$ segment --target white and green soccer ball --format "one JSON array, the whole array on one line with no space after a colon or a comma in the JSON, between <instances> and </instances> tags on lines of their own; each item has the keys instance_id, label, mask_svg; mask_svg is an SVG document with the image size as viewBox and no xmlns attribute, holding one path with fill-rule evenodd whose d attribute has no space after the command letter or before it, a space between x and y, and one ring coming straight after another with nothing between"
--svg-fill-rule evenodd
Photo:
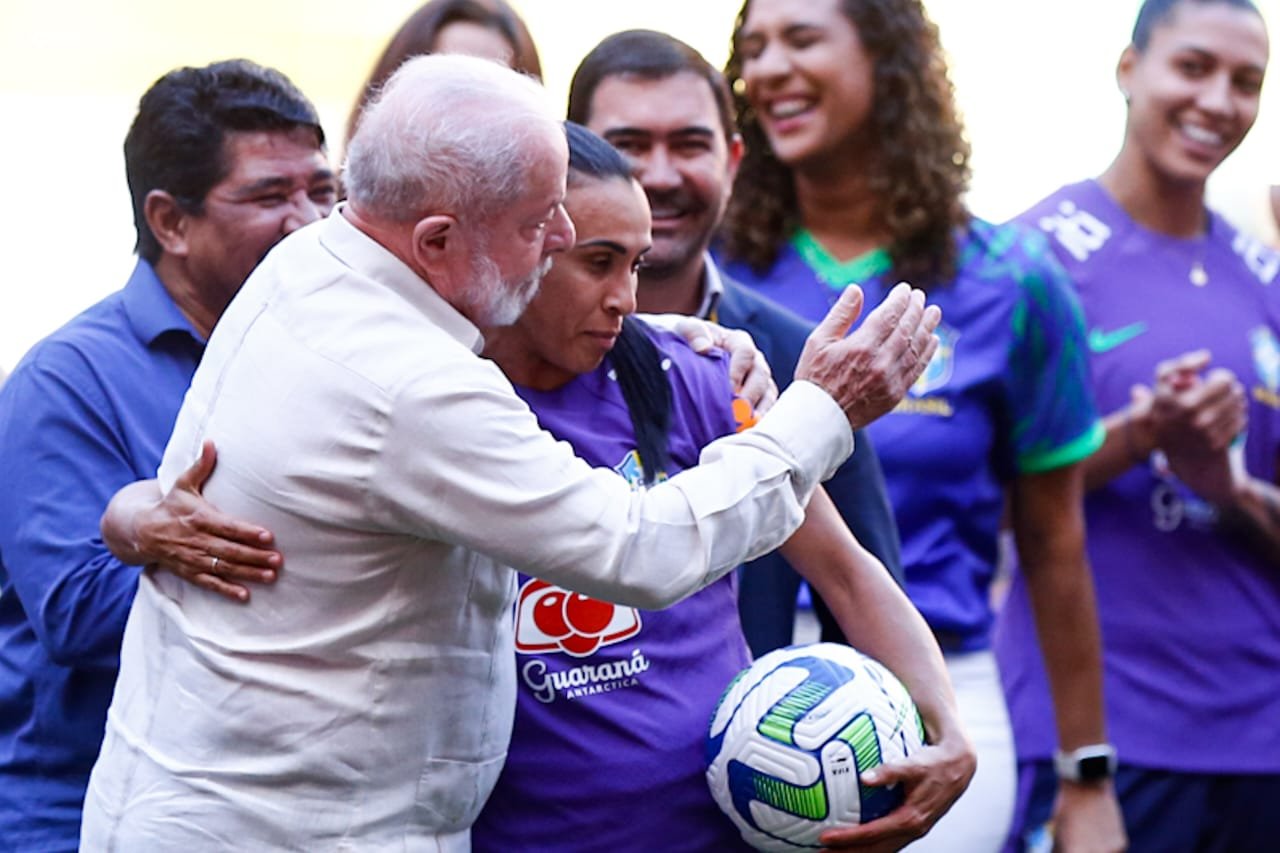
<instances>
[{"instance_id":1,"label":"white and green soccer ball","mask_svg":"<svg viewBox=\"0 0 1280 853\"><path fill-rule=\"evenodd\" d=\"M923 744L923 727L913 700L895 676L875 660L850 647L829 642L776 650L761 657L736 677L726 689L713 716L707 740L707 778L713 797L741 832L745 841L761 851L819 850L818 836L830 828L870 821L891 811L904 799L900 786L874 787L861 784L859 773L905 757Z\"/></svg>"}]
</instances>

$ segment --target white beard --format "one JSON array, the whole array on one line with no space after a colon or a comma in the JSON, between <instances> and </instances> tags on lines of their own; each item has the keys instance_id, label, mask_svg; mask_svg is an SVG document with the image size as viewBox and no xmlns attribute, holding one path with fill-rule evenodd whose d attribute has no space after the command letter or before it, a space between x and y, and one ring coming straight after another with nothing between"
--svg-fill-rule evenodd
<instances>
[{"instance_id":1,"label":"white beard","mask_svg":"<svg viewBox=\"0 0 1280 853\"><path fill-rule=\"evenodd\" d=\"M502 279L496 263L483 251L477 255L472 265L472 280L470 289L474 296L472 302L478 324L484 327L498 327L512 325L517 321L536 294L543 278L551 266L551 257L546 258L526 277L512 281Z\"/></svg>"}]
</instances>

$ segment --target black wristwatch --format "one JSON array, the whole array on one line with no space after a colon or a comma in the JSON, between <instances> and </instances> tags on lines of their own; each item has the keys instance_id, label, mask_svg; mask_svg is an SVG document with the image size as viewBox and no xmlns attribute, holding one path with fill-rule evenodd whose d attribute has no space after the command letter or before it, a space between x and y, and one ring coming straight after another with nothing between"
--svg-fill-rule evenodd
<instances>
[{"instance_id":1,"label":"black wristwatch","mask_svg":"<svg viewBox=\"0 0 1280 853\"><path fill-rule=\"evenodd\" d=\"M1092 782L1114 777L1117 766L1117 756L1115 748L1109 744L1094 744L1081 747L1071 751L1055 753L1054 764L1057 775L1060 779L1075 782Z\"/></svg>"}]
</instances>

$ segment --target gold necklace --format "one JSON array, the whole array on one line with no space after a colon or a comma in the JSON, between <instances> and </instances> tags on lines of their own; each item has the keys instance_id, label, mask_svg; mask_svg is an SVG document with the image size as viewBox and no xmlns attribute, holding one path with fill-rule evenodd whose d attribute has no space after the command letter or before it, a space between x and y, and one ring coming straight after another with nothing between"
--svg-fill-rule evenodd
<instances>
[{"instance_id":1,"label":"gold necklace","mask_svg":"<svg viewBox=\"0 0 1280 853\"><path fill-rule=\"evenodd\" d=\"M1206 210L1203 232L1199 237L1193 239L1191 246L1194 255L1188 275L1189 281L1194 287L1204 288L1209 282L1209 276L1205 266L1204 259L1208 250L1212 226L1212 218Z\"/></svg>"}]
</instances>

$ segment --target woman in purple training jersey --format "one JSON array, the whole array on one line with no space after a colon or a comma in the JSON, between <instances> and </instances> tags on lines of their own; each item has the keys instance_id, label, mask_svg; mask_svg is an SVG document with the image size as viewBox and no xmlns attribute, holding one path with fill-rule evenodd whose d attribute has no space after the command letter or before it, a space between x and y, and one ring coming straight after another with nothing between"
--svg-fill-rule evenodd
<instances>
[{"instance_id":1,"label":"woman in purple training jersey","mask_svg":"<svg viewBox=\"0 0 1280 853\"><path fill-rule=\"evenodd\" d=\"M737 615L736 580L732 574L673 607L656 613L619 607L521 575L514 626L518 679L515 726L504 772L472 834L476 851L717 851L743 848L738 832L713 802L704 777L703 738L720 692L750 659ZM638 487L697 463L702 446L750 422L750 408L732 395L726 359L694 355L680 336L648 328L634 317L636 268L651 241L648 203L627 162L613 147L581 126L568 125L571 158L566 208L577 224L577 245L556 259L539 292L516 327L486 331L486 353L501 366L547 428L594 465L614 468ZM865 826L830 832L822 839L830 848L896 849L927 831L960 794L973 773L974 754L959 724L948 679L927 627L875 558L859 546L822 490L811 501L807 521L785 546L788 558L828 600L851 641L889 666L910 690L920 709L930 745L898 765L881 767L863 780L871 784L904 783L908 795L903 807ZM191 560L207 564L209 547L252 564L253 527L221 518L223 542L203 542ZM129 539L153 542L170 519L133 517L128 504L116 504L103 522L115 541L137 524L153 528ZM194 494L213 460L206 457L181 483ZM172 560L174 551L149 555L134 549L131 556Z\"/></svg>"},{"instance_id":2,"label":"woman in purple training jersey","mask_svg":"<svg viewBox=\"0 0 1280 853\"><path fill-rule=\"evenodd\" d=\"M637 611L606 604L522 575L515 627L519 682L516 720L506 767L472 834L476 851L693 851L742 849L736 831L711 800L703 775L700 745L720 691L749 660L736 609L736 578L730 576L664 612ZM486 349L538 415L541 424L594 464L613 467L638 486L696 463L701 446L750 420L732 396L724 363L692 355L682 341L627 317L635 308L636 267L650 244L648 203L627 162L613 147L579 125L569 124L570 168L566 207L578 229L577 245L555 261L534 301L516 326L492 332ZM913 806L867 827L823 839L831 848L879 837L902 844L934 820L957 793L968 770L966 744L950 741L951 699L924 624L883 574L873 558L855 542L821 490L810 503L809 520L785 547L788 557L830 601L850 638L873 655L889 655L923 708L929 706L941 748L937 756L919 755L932 769L917 765L906 784L920 796ZM925 792L931 773L947 792ZM920 808L922 823L912 827L911 809Z\"/></svg>"},{"instance_id":3,"label":"woman in purple training jersey","mask_svg":"<svg viewBox=\"0 0 1280 853\"><path fill-rule=\"evenodd\" d=\"M1104 678L1108 727L1120 759L1115 784L1134 851L1274 850L1280 835L1280 591L1280 490L1276 490L1280 424L1280 257L1205 206L1206 180L1241 142L1255 121L1270 48L1263 18L1251 0L1146 0L1117 68L1117 82L1128 107L1123 145L1100 178L1065 186L1018 218L1045 231L1075 284L1087 321L1092 381L1106 427L1105 445L1086 462L1088 542L1104 639ZM1056 776L1042 673L1029 627L1030 606L1017 576L997 630L997 649L1017 730L1026 828L1033 835L1044 826ZM1059 774L1074 769L1059 756Z\"/></svg>"},{"instance_id":4,"label":"woman in purple training jersey","mask_svg":"<svg viewBox=\"0 0 1280 853\"><path fill-rule=\"evenodd\" d=\"M1013 811L1017 783L1012 733L990 644L992 581L996 571L1001 520L1007 506L1035 601L1039 632L1053 677L1060 741L1068 750L1104 743L1098 631L1083 542L1081 462L1101 443L1101 428L1088 395L1082 329L1068 282L1043 239L1028 228L992 225L974 217L962 202L969 178L969 156L937 32L919 0L746 0L738 18L727 74L734 83L745 150L727 215L722 252L729 275L813 319L848 283L860 283L873 306L901 278L926 288L942 310L941 345L926 373L899 408L870 425L901 534L905 586L945 649L963 720L980 756L974 784L920 848L991 853L1003 843ZM1059 802L1064 850L1115 850L1124 845L1119 813L1107 780L1067 785Z\"/></svg>"}]
</instances>

